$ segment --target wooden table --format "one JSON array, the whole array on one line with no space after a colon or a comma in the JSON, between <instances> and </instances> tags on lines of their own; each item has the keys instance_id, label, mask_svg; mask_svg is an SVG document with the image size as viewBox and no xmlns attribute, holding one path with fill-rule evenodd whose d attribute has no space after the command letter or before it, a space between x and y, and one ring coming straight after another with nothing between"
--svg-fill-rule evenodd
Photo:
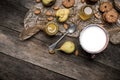
<instances>
[{"instance_id":1,"label":"wooden table","mask_svg":"<svg viewBox=\"0 0 120 80\"><path fill-rule=\"evenodd\" d=\"M63 41L60 44L65 40L71 40L75 41L78 47L80 54L78 57L74 55L67 55L60 52L59 52L56 54L52 55L48 53L48 46L52 43L56 41L59 37L60 36L57 36L53 38L47 36L42 32L40 32L36 35L30 39L24 42L19 40L19 35L20 33L23 29L23 20L26 13L31 6L35 4L35 1L33 0L1 0L0 5L0 52L1 52L8 55L25 61L30 63L47 69L52 71L69 77L74 79L83 80L120 80L120 45L113 45L110 43L107 49L96 57L96 59L92 60L91 61L88 57L89 55L83 51L79 45L77 43L78 43L78 39L72 39L68 37L65 37Z\"/></svg>"}]
</instances>

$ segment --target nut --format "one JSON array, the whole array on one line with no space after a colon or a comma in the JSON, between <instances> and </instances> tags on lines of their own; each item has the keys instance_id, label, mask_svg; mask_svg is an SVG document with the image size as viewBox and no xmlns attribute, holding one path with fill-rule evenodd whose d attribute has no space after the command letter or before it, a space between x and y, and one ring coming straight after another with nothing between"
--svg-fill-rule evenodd
<instances>
[{"instance_id":1,"label":"nut","mask_svg":"<svg viewBox=\"0 0 120 80\"><path fill-rule=\"evenodd\" d=\"M55 51L54 50L50 50L49 53L51 54L55 54Z\"/></svg>"},{"instance_id":2,"label":"nut","mask_svg":"<svg viewBox=\"0 0 120 80\"><path fill-rule=\"evenodd\" d=\"M39 13L40 15L41 11L40 9L36 9L34 12L34 14L38 15Z\"/></svg>"},{"instance_id":3,"label":"nut","mask_svg":"<svg viewBox=\"0 0 120 80\"><path fill-rule=\"evenodd\" d=\"M58 10L60 8L58 6L54 6L53 8L54 10Z\"/></svg>"},{"instance_id":4,"label":"nut","mask_svg":"<svg viewBox=\"0 0 120 80\"><path fill-rule=\"evenodd\" d=\"M64 23L64 29L68 29L68 24Z\"/></svg>"},{"instance_id":5,"label":"nut","mask_svg":"<svg viewBox=\"0 0 120 80\"><path fill-rule=\"evenodd\" d=\"M46 18L50 21L51 21L55 18L51 17Z\"/></svg>"},{"instance_id":6,"label":"nut","mask_svg":"<svg viewBox=\"0 0 120 80\"><path fill-rule=\"evenodd\" d=\"M85 3L85 0L81 0L81 3Z\"/></svg>"},{"instance_id":7,"label":"nut","mask_svg":"<svg viewBox=\"0 0 120 80\"><path fill-rule=\"evenodd\" d=\"M47 12L46 10L46 14L47 16L51 16L52 15L52 11L48 10Z\"/></svg>"},{"instance_id":8,"label":"nut","mask_svg":"<svg viewBox=\"0 0 120 80\"><path fill-rule=\"evenodd\" d=\"M34 0L38 3L42 1L40 0Z\"/></svg>"},{"instance_id":9,"label":"nut","mask_svg":"<svg viewBox=\"0 0 120 80\"><path fill-rule=\"evenodd\" d=\"M77 49L75 52L75 56L78 56L79 55L79 51Z\"/></svg>"}]
</instances>

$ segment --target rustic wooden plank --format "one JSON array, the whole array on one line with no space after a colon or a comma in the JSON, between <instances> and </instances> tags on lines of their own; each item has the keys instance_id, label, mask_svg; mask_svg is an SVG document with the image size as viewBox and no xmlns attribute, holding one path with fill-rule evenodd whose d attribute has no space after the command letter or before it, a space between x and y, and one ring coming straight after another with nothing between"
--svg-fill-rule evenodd
<instances>
[{"instance_id":1,"label":"rustic wooden plank","mask_svg":"<svg viewBox=\"0 0 120 80\"><path fill-rule=\"evenodd\" d=\"M110 43L109 43L108 47L105 49L107 50L105 50L99 54L95 56L97 57L94 59L94 61L99 62L106 65L110 66L119 70L120 70L120 57L119 59L120 55L120 45L114 45ZM81 56L86 56L86 57L90 55L88 54L80 48L79 48L81 53ZM77 45L79 46L79 44Z\"/></svg>"},{"instance_id":2,"label":"rustic wooden plank","mask_svg":"<svg viewBox=\"0 0 120 80\"><path fill-rule=\"evenodd\" d=\"M2 25L11 29L21 32L23 28L23 20L27 10L25 9L22 11L21 12L18 8L18 11L15 7L14 9L14 6L9 4L6 2L7 3L2 3L0 7L1 12L0 15L0 25ZM120 47L118 44L117 46L115 45L109 44L108 48L102 53L104 54L100 54L95 60L96 61L112 67L120 70L120 58L117 56L120 56ZM36 36L35 34L35 38L37 38L39 40L43 41L49 45L54 42L59 38L58 36L54 37L51 37L53 38L47 36L42 32L38 33ZM84 56L85 58L86 54L81 48L79 48L80 50L80 54L81 52L80 56ZM76 40L75 38L76 44L78 44L78 39ZM19 3L19 1L15 1L13 2ZM65 40L68 38L63 39ZM22 1L23 1L23 0L19 0ZM8 5L10 6L5 6ZM79 44L78 46L80 47ZM27 0L24 0L25 1ZM19 7L20 9L20 6Z\"/></svg>"},{"instance_id":3,"label":"rustic wooden plank","mask_svg":"<svg viewBox=\"0 0 120 80\"><path fill-rule=\"evenodd\" d=\"M22 60L17 59L10 56L6 55L5 54L0 52L0 80L74 80L74 79L64 76L54 72L48 70L32 64L26 62Z\"/></svg>"},{"instance_id":4,"label":"rustic wooden plank","mask_svg":"<svg viewBox=\"0 0 120 80\"><path fill-rule=\"evenodd\" d=\"M14 8L15 9L17 9L21 11L26 11L28 9L24 6L26 5L21 4L21 1L25 1L23 0L10 0L12 1L8 0L9 1L5 0L1 0L0 3L0 7L2 5ZM11 5L12 5L12 6L11 7ZM4 8L3 7L3 9L4 9Z\"/></svg>"},{"instance_id":5,"label":"rustic wooden plank","mask_svg":"<svg viewBox=\"0 0 120 80\"><path fill-rule=\"evenodd\" d=\"M120 70L120 45L115 45L109 44L108 48L101 54L100 55L100 56L96 58L96 61L98 61L102 63L111 65L115 67L115 68Z\"/></svg>"},{"instance_id":6,"label":"rustic wooden plank","mask_svg":"<svg viewBox=\"0 0 120 80\"><path fill-rule=\"evenodd\" d=\"M5 4L2 4L1 8L0 6L1 11L0 16L1 20L0 18L0 25L8 26L8 27L17 31L20 31L20 33L23 29L23 23L24 17L26 13L26 8L25 11L21 11L14 8L13 9L14 6L7 3L3 3ZM52 38L47 36L42 32L41 32L39 33L35 36L35 37L47 43L52 42L48 40L52 39L51 40L53 39L55 42L56 38ZM10 5L8 6L7 6L5 5ZM8 7L10 6L11 6L12 7Z\"/></svg>"},{"instance_id":7,"label":"rustic wooden plank","mask_svg":"<svg viewBox=\"0 0 120 80\"><path fill-rule=\"evenodd\" d=\"M23 10L22 9L21 7L24 7L29 9L33 6L31 5L35 5L36 4L35 0L0 0L5 2L6 1L13 5L19 9Z\"/></svg>"},{"instance_id":8,"label":"rustic wooden plank","mask_svg":"<svg viewBox=\"0 0 120 80\"><path fill-rule=\"evenodd\" d=\"M33 38L27 41L23 42L18 39L18 35L19 33L15 31L9 29L2 26L0 26L0 52L2 52L6 54L31 63L39 66L53 71L64 75L75 79L81 80L109 80L118 80L120 79L119 74L120 76L120 71L117 70L108 66L101 64L95 61L88 60L82 57L76 57L73 55L66 55L62 53L58 52L58 53L54 55L48 54L47 47L48 46L44 43L40 41Z\"/></svg>"}]
</instances>

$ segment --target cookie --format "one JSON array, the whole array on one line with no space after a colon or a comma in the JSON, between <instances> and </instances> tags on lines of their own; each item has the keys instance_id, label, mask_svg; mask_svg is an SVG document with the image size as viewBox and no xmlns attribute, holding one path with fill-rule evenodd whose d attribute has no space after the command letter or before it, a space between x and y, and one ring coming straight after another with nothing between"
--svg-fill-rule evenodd
<instances>
[{"instance_id":1,"label":"cookie","mask_svg":"<svg viewBox=\"0 0 120 80\"><path fill-rule=\"evenodd\" d=\"M63 0L62 5L67 8L73 7L75 3L75 0Z\"/></svg>"},{"instance_id":2,"label":"cookie","mask_svg":"<svg viewBox=\"0 0 120 80\"><path fill-rule=\"evenodd\" d=\"M118 16L118 14L116 10L114 9L113 9L109 11L104 13L103 16L104 16L104 20L108 22L109 23L113 23L117 22L119 14Z\"/></svg>"},{"instance_id":3,"label":"cookie","mask_svg":"<svg viewBox=\"0 0 120 80\"><path fill-rule=\"evenodd\" d=\"M99 8L101 12L105 12L110 10L114 7L113 6L110 2L104 2L100 4L100 8Z\"/></svg>"}]
</instances>

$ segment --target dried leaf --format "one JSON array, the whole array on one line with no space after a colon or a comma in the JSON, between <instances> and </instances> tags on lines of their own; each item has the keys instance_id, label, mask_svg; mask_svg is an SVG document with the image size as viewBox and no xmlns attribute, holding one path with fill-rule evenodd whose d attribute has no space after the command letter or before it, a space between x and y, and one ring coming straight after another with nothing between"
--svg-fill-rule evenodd
<instances>
[{"instance_id":1,"label":"dried leaf","mask_svg":"<svg viewBox=\"0 0 120 80\"><path fill-rule=\"evenodd\" d=\"M40 11L43 11L43 7L42 4L37 4L39 5L36 5L29 10L26 15L24 21L24 30L21 32L20 37L21 40L25 40L31 37L38 32L43 29L45 25L47 20L46 21L46 17L44 17L42 12ZM38 14L40 15L35 15Z\"/></svg>"},{"instance_id":2,"label":"dried leaf","mask_svg":"<svg viewBox=\"0 0 120 80\"><path fill-rule=\"evenodd\" d=\"M112 28L108 30L111 35L115 33L120 31L120 27L114 27L116 28Z\"/></svg>"},{"instance_id":3,"label":"dried leaf","mask_svg":"<svg viewBox=\"0 0 120 80\"><path fill-rule=\"evenodd\" d=\"M29 27L26 29L24 29L20 35L20 40L25 40L31 37L42 29L42 25L37 25L33 27Z\"/></svg>"},{"instance_id":4,"label":"dried leaf","mask_svg":"<svg viewBox=\"0 0 120 80\"><path fill-rule=\"evenodd\" d=\"M114 1L114 5L116 9L120 12L120 0L112 0Z\"/></svg>"},{"instance_id":5,"label":"dried leaf","mask_svg":"<svg viewBox=\"0 0 120 80\"><path fill-rule=\"evenodd\" d=\"M44 17L42 12L43 11L43 5L41 4L36 5L33 7L27 12L27 14L25 15L25 18L24 18L24 28L26 28L27 29L27 27L34 27L36 24L42 24L42 22L46 21L46 18ZM35 13L39 14L39 15L36 15ZM41 21L41 23L38 23L39 21ZM39 6L41 6L39 7ZM39 13L40 13L40 14Z\"/></svg>"},{"instance_id":6,"label":"dried leaf","mask_svg":"<svg viewBox=\"0 0 120 80\"><path fill-rule=\"evenodd\" d=\"M108 30L110 35L110 41L114 44L120 44L120 27L116 27Z\"/></svg>"},{"instance_id":7,"label":"dried leaf","mask_svg":"<svg viewBox=\"0 0 120 80\"><path fill-rule=\"evenodd\" d=\"M110 38L110 41L114 44L120 44L120 30L118 33L114 33Z\"/></svg>"},{"instance_id":8,"label":"dried leaf","mask_svg":"<svg viewBox=\"0 0 120 80\"><path fill-rule=\"evenodd\" d=\"M48 21L48 17L50 20L53 18L49 18L52 16L53 17L55 17L56 10L58 9L62 9L64 7L60 5L63 5L59 3L62 3L62 0L57 0L56 4L55 5L55 6L47 8L42 5L42 3L36 4L30 9L26 15L25 19L24 20L24 28L27 29L27 28L35 26L37 24L41 24L45 26L45 25L48 23L44 24L45 21ZM80 31L82 29L87 25L94 22L95 23L102 23L101 18L99 19L94 18L94 16L90 19L86 21L82 21L79 17L78 12L79 14L79 9L86 4L81 3L81 0L75 0L75 4L73 8L70 8L70 11L71 13L67 21L65 22L67 23L72 21L73 22L79 26L77 27L81 26L81 27ZM62 23L58 23L57 19L53 19L52 21L53 21L58 24L59 28L59 32L61 33L65 33L66 31L66 30L63 25ZM80 32L79 30L76 30L76 32L72 34L68 34L68 36L73 37L78 37ZM95 11L99 11L99 5L101 3L99 3L97 4L96 4L93 6ZM35 9L40 9L41 11L42 12L38 15L35 15L34 13ZM46 11L49 11L49 9L52 13L49 14L50 16L46 16ZM84 0L83 1L84 3Z\"/></svg>"}]
</instances>

